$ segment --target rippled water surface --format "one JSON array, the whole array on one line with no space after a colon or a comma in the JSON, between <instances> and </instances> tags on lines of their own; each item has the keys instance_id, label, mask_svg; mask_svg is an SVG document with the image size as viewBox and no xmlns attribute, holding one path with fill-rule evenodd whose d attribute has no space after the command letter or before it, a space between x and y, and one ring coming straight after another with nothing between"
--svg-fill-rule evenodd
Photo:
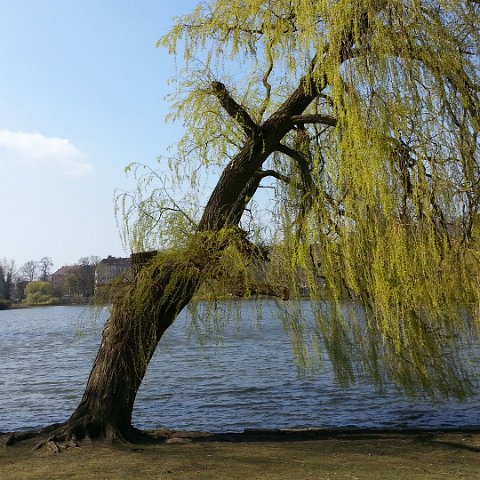
<instances>
[{"instance_id":1,"label":"rippled water surface","mask_svg":"<svg viewBox=\"0 0 480 480\"><path fill-rule=\"evenodd\" d=\"M249 322L251 303L244 302L246 324L241 329L229 328L222 347L209 344L202 346L188 334L188 318L184 313L162 340L138 395L134 413L134 424L142 428L157 428L162 426L178 429L218 431L241 431L247 428L341 427L446 427L480 425L478 397L467 401L433 405L427 401L411 402L393 390L380 394L368 385L359 384L344 390L335 385L327 365L325 371L312 378L299 377L295 368L286 335L268 307L262 310L262 323ZM35 427L65 420L79 402L99 342L102 325L109 312L105 308L95 315L93 308L76 306L62 307L50 307L0 311L0 432Z\"/></svg>"}]
</instances>

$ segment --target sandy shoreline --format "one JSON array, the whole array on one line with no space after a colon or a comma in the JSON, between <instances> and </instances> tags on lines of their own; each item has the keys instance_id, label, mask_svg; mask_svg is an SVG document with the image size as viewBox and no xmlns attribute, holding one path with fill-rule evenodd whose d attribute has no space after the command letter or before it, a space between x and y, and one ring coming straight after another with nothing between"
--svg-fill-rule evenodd
<instances>
[{"instance_id":1,"label":"sandy shoreline","mask_svg":"<svg viewBox=\"0 0 480 480\"><path fill-rule=\"evenodd\" d=\"M193 442L216 442L235 443L268 441L273 442L288 442L309 441L331 439L342 439L381 438L387 436L399 436L408 437L446 435L450 434L457 435L469 434L473 435L480 434L480 424L470 426L437 428L439 427L391 428L347 428L343 427L333 428L312 427L308 428L262 429L246 429L240 432L215 432L178 430L163 428L142 431L148 436L145 443L158 443L165 442L173 438L184 439ZM25 432L34 430L22 430L17 432L0 432L0 447L6 439L13 434L21 436ZM47 433L39 434L35 438L49 437Z\"/></svg>"},{"instance_id":2,"label":"sandy shoreline","mask_svg":"<svg viewBox=\"0 0 480 480\"><path fill-rule=\"evenodd\" d=\"M457 435L468 434L480 434L480 426L474 426L435 428L343 428L319 428L263 429L246 429L241 432L223 432L219 433L213 432L173 430L169 429L146 430L145 432L154 439L161 441L173 438L183 438L195 442L227 442L236 443L269 441L273 442L286 441L292 442L331 439L354 439L382 437L398 435L408 437L451 434Z\"/></svg>"}]
</instances>

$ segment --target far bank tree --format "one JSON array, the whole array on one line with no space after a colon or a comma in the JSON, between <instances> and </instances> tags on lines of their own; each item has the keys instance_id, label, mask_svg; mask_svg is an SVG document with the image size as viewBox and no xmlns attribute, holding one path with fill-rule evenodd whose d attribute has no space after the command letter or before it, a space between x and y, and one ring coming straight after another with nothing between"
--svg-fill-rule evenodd
<instances>
[{"instance_id":1,"label":"far bank tree","mask_svg":"<svg viewBox=\"0 0 480 480\"><path fill-rule=\"evenodd\" d=\"M53 265L52 259L49 257L44 257L40 258L42 259L37 263L37 267L40 273L39 274L39 280L43 282L47 282L50 278L50 270Z\"/></svg>"},{"instance_id":2,"label":"far bank tree","mask_svg":"<svg viewBox=\"0 0 480 480\"><path fill-rule=\"evenodd\" d=\"M4 300L3 305L6 306L11 302L14 295L15 280L17 273L16 265L14 260L4 258L0 260L0 300Z\"/></svg>"},{"instance_id":3,"label":"far bank tree","mask_svg":"<svg viewBox=\"0 0 480 480\"><path fill-rule=\"evenodd\" d=\"M3 272L3 267L0 263L0 309L4 309L8 308L10 298L4 271Z\"/></svg>"},{"instance_id":4,"label":"far bank tree","mask_svg":"<svg viewBox=\"0 0 480 480\"><path fill-rule=\"evenodd\" d=\"M44 281L32 281L27 284L25 288L25 297L22 303L29 305L53 305L59 302L59 299L55 297L52 285L48 282Z\"/></svg>"},{"instance_id":5,"label":"far bank tree","mask_svg":"<svg viewBox=\"0 0 480 480\"><path fill-rule=\"evenodd\" d=\"M301 355L318 347L332 360L339 381L349 383L358 375L368 375L375 383L393 382L411 393L420 390L432 395L467 395L472 386L470 365L457 354L464 340L478 339L480 250L478 241L480 93L479 36L480 5L477 0L335 0L215 0L200 3L192 14L177 19L171 30L159 43L171 53L182 55L185 69L177 78L173 115L186 129L172 164L172 180L188 174L195 190L195 180L219 174L206 204L197 211L182 206L162 184L162 174L153 173L142 180L152 189L146 195L142 189L121 199L128 217L126 233L134 250L132 276L122 295L114 303L80 406L58 431L66 436L132 439L131 415L137 392L159 340L202 284L238 279L250 293L261 293L265 286L281 282L295 294L298 279L309 288L313 299L328 294L329 304L313 302L318 343L310 344L301 336L302 318L290 318L291 336ZM251 225L255 223L253 201L263 185L272 193L275 243L280 253L259 248ZM265 262L269 252L276 265L260 284L247 266ZM169 246L158 254L143 251Z\"/></svg>"},{"instance_id":6,"label":"far bank tree","mask_svg":"<svg viewBox=\"0 0 480 480\"><path fill-rule=\"evenodd\" d=\"M33 260L28 260L20 269L20 274L24 280L31 282L33 281L37 278L39 267L39 263Z\"/></svg>"}]
</instances>

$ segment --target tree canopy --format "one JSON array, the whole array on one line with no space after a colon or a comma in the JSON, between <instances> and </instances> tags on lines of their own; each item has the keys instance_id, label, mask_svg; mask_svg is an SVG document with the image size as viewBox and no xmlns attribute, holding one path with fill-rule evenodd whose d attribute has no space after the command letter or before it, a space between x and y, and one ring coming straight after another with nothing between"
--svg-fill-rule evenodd
<instances>
[{"instance_id":1,"label":"tree canopy","mask_svg":"<svg viewBox=\"0 0 480 480\"><path fill-rule=\"evenodd\" d=\"M193 188L179 199L163 186L162 173L153 169L140 178L138 191L121 198L126 221L125 235L134 251L169 247L178 249L204 242L192 240L199 231L223 231L239 223L254 243L270 221L269 236L260 240L270 244L271 262L265 269L272 283L281 279L294 294L306 283L313 300L329 298L329 304L315 302L316 334L313 340L303 337L302 315L292 315L289 322L299 357L305 358L320 349L328 352L340 381L347 383L365 373L378 384L392 381L412 394L420 387L424 393L463 396L472 388L473 368L460 351L463 342L478 338L479 307L480 109L479 53L480 5L476 0L430 1L424 0L277 0L219 0L201 3L191 14L177 19L175 25L158 43L183 61L184 70L176 77L171 118L183 122L185 133L168 165L179 186L187 177ZM219 183L240 165L238 189L233 186L222 215L208 218L209 205L220 197L219 185L202 208L195 192L208 175L220 175ZM222 250L222 257L203 279L246 278L253 250L237 246ZM255 209L254 202L260 186L268 186L270 214L255 215L266 200L264 195ZM245 289L255 292L255 278L249 278Z\"/></svg>"}]
</instances>

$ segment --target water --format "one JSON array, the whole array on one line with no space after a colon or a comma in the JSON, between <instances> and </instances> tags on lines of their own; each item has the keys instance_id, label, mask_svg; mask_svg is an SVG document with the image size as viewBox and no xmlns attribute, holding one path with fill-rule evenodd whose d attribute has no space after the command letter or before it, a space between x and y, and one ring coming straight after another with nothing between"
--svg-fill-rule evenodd
<instances>
[{"instance_id":1,"label":"water","mask_svg":"<svg viewBox=\"0 0 480 480\"><path fill-rule=\"evenodd\" d=\"M202 347L187 332L188 318L183 314L163 338L138 395L134 411L134 424L141 428L167 428L222 432L243 430L249 428L352 427L378 427L395 428L424 427L441 428L480 425L478 397L462 403L450 401L445 404L432 404L426 401L411 402L394 390L379 394L369 385L357 384L345 391L334 384L329 368L312 378L303 378L297 375L286 336L265 308L261 324L250 323L240 329L229 328L222 347L209 344ZM79 402L98 346L103 322L108 315L107 308L100 312L95 322L92 308L79 306L56 307L0 311L0 431L18 430L47 425L65 420ZM248 301L241 308L253 308Z\"/></svg>"}]
</instances>

